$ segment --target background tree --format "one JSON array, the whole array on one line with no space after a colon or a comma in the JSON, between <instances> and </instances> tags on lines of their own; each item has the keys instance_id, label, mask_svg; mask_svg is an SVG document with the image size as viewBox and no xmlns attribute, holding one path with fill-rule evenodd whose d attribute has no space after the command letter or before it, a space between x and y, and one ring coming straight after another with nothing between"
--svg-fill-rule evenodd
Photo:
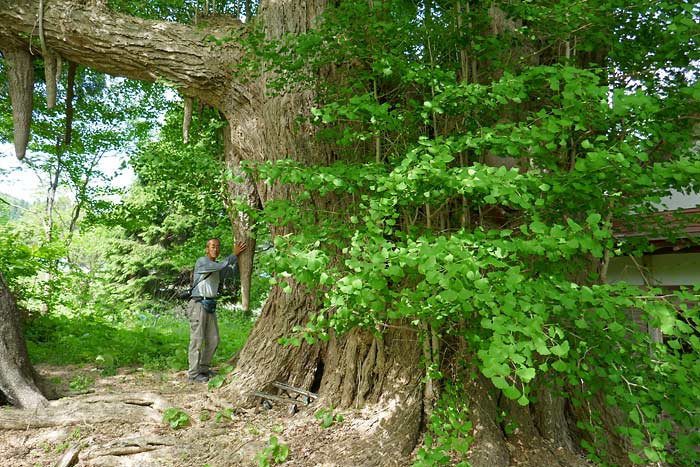
<instances>
[{"instance_id":1,"label":"background tree","mask_svg":"<svg viewBox=\"0 0 700 467\"><path fill-rule=\"evenodd\" d=\"M28 146L33 156L22 161L26 168L33 171L46 191L43 207L34 206L27 219L35 218L43 226L43 238L37 238L28 231L25 241L30 247L53 252L50 256L44 255L45 265L39 269L39 275L31 286L33 293L23 293L25 303L31 294L41 299L43 313L53 308L65 297L59 290L67 286L68 271L75 267L70 257L70 245L83 212L93 210L115 191L109 186L112 176L102 172L101 160L116 156L116 151L129 152L135 141L148 137L161 102L160 87L108 77L71 63L61 72L57 83L53 84L54 101L50 107L46 99L36 99L32 106L34 115L33 136ZM35 76L46 78L47 59L34 63L38 70ZM0 82L4 88L8 85L8 67L0 69ZM51 80L43 79L35 83L40 90L49 89ZM13 130L11 125L1 125L3 135L9 136ZM71 193L74 200L68 208L60 204L67 202L66 193ZM9 109L10 105L8 93L3 93L0 98ZM34 214L40 209L42 215Z\"/></svg>"},{"instance_id":2,"label":"background tree","mask_svg":"<svg viewBox=\"0 0 700 467\"><path fill-rule=\"evenodd\" d=\"M0 363L0 400L4 403L9 403L20 408L36 409L46 404L46 389L42 388L40 380L30 363L24 339L21 334L19 317L13 297L9 290L1 271L0 274L0 312L2 316L2 343Z\"/></svg>"}]
</instances>

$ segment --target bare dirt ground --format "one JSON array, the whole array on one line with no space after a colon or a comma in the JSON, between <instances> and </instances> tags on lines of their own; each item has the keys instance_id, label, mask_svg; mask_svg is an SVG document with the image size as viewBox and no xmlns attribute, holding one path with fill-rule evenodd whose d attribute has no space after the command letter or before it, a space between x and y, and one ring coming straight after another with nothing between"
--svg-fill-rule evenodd
<instances>
[{"instance_id":1,"label":"bare dirt ground","mask_svg":"<svg viewBox=\"0 0 700 467\"><path fill-rule=\"evenodd\" d=\"M330 412L343 417L342 422L333 418L325 427L316 415L319 410L329 410L317 403L306 406L300 403L296 413L291 413L289 404L276 402L269 409L259 404L251 408L226 398L222 389L210 388L206 383L188 382L184 371L147 371L141 368L122 368L114 376L104 376L95 368L39 365L35 368L52 383L61 397L43 409L31 412L0 406L0 467L202 467L267 466L282 465L292 467L401 467L413 465L410 456L401 457L395 447L375 442L382 436L383 422L391 413L385 408L370 408ZM508 443L512 465L526 467L589 467L593 465L581 457L560 449L545 449L544 456L537 447ZM172 428L163 415L175 408L189 418L181 427Z\"/></svg>"},{"instance_id":2,"label":"bare dirt ground","mask_svg":"<svg viewBox=\"0 0 700 467\"><path fill-rule=\"evenodd\" d=\"M262 407L242 408L222 397L218 389L209 389L206 383L187 382L185 372L151 372L140 369L120 369L115 376L103 376L93 368L53 367L39 365L36 370L55 384L61 399L52 402L48 408L32 414L5 407L0 410L0 466L51 467L55 466L214 467L275 465L274 455L287 466L345 466L343 449L335 449L339 441L369 433L377 422L377 414L343 411L343 421L324 428L314 414L321 407L299 405L299 411L292 415L289 404L277 403L269 410ZM183 427L172 429L162 416L168 408L178 408L190 418ZM407 460L393 459L390 465L410 465ZM277 437L279 447L275 449L270 440ZM263 454L269 463L260 461Z\"/></svg>"}]
</instances>

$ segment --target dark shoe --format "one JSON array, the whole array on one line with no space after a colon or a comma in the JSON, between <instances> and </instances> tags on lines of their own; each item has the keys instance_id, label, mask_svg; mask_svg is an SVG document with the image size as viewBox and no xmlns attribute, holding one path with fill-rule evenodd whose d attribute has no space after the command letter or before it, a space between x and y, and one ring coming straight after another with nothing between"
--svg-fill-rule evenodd
<instances>
[{"instance_id":1,"label":"dark shoe","mask_svg":"<svg viewBox=\"0 0 700 467\"><path fill-rule=\"evenodd\" d=\"M209 378L207 375L203 374L199 374L193 377L188 377L188 380L192 382L206 382L210 379Z\"/></svg>"},{"instance_id":2,"label":"dark shoe","mask_svg":"<svg viewBox=\"0 0 700 467\"><path fill-rule=\"evenodd\" d=\"M211 369L207 371L200 374L207 376L209 378L216 376L218 373L214 370Z\"/></svg>"}]
</instances>

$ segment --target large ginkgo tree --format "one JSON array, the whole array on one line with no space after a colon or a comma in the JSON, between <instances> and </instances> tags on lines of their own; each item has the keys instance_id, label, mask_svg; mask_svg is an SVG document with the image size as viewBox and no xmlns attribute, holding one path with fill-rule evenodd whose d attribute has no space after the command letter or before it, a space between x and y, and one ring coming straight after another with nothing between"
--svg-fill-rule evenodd
<instances>
[{"instance_id":1,"label":"large ginkgo tree","mask_svg":"<svg viewBox=\"0 0 700 467\"><path fill-rule=\"evenodd\" d=\"M183 95L217 109L225 116L224 143L233 234L250 245L241 258L243 294L249 286L256 229L267 225L276 244L276 284L241 355L227 395L239 399L278 380L319 393L324 401L337 407L383 408L372 435L348 455L348 465L403 465L421 438L424 445L414 459L428 465L466 460L477 466L584 464L578 453L611 463L697 464L699 386L697 297L691 288L668 293L608 281L608 265L618 255L641 255L652 248L641 234L634 243L615 236L621 230L675 239L679 234L655 219L655 204L672 189L697 189L700 164L695 143L698 114L698 6L690 2L554 1L262 1L245 23L223 16L200 18L195 23L140 19L138 9L127 3L22 0L0 4L0 43L10 83L17 153L21 157L30 134L32 62L65 60L131 79L169 83ZM661 328L666 344L651 341L646 325Z\"/></svg>"}]
</instances>

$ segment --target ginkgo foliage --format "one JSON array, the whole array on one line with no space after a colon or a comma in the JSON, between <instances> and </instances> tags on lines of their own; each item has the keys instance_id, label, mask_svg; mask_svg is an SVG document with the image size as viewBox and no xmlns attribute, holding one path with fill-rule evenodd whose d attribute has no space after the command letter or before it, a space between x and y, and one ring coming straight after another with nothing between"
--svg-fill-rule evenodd
<instances>
[{"instance_id":1,"label":"ginkgo foliage","mask_svg":"<svg viewBox=\"0 0 700 467\"><path fill-rule=\"evenodd\" d=\"M251 39L251 47L278 72L277 92L314 86L318 102L307 117L337 157L328 165L310 167L287 160L248 167L260 179L298 186L296 199L267 205L268 222L296 227L293 233L277 237L277 276L282 286L290 275L318 292L324 308L286 342L327 340L331 332L346 332L355 327L373 329L379 337L388 326L414 326L430 344L426 357L427 376L452 387L446 364L455 360L474 366L506 396L524 406L536 402L535 388L546 386L589 415L577 428L589 432L583 443L593 460L605 460L605 416L588 405L597 396L620 415L613 430L630 442L629 458L633 463L663 462L691 466L700 461L697 454L700 392L698 285L671 291L607 281L608 264L616 257L654 251L644 234L631 242L619 238L620 228L675 239L683 234L655 218L658 201L672 189L698 190L700 159L697 148L698 50L696 39L700 21L698 7L689 2L635 5L599 1L581 3L508 2L495 7L480 3L344 2L326 15L317 32L272 43ZM353 200L320 217L302 201L313 196ZM420 458L446 463L453 446L430 439ZM646 325L662 329L665 343L652 343ZM453 356L453 348L466 348L467 354Z\"/></svg>"}]
</instances>

